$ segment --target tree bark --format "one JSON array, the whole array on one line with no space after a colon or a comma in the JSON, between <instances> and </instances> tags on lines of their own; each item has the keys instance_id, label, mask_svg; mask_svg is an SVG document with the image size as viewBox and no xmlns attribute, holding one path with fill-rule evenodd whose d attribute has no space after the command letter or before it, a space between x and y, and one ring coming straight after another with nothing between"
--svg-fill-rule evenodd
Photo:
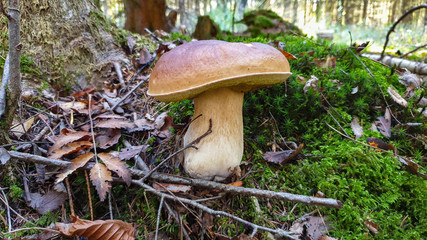
<instances>
[{"instance_id":1,"label":"tree bark","mask_svg":"<svg viewBox=\"0 0 427 240\"><path fill-rule=\"evenodd\" d=\"M153 31L159 29L166 31L170 31L172 27L168 24L168 20L166 16L166 0L125 0L125 6L126 18L125 29L139 34L145 33L145 27Z\"/></svg>"}]
</instances>

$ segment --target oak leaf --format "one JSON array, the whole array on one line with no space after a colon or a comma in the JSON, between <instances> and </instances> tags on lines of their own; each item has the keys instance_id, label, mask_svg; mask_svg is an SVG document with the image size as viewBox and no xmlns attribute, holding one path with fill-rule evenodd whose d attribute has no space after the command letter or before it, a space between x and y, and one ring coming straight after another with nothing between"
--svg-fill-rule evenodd
<instances>
[{"instance_id":1,"label":"oak leaf","mask_svg":"<svg viewBox=\"0 0 427 240\"><path fill-rule=\"evenodd\" d=\"M124 162L122 162L119 158L112 155L108 153L99 153L98 156L104 163L109 170L113 171L123 179L127 184L129 186L131 182L131 174L129 169Z\"/></svg>"},{"instance_id":2,"label":"oak leaf","mask_svg":"<svg viewBox=\"0 0 427 240\"><path fill-rule=\"evenodd\" d=\"M109 172L106 166L100 163L96 163L92 168L90 172L90 178L97 191L101 201L104 201L107 193L111 186L112 178L110 170Z\"/></svg>"},{"instance_id":3,"label":"oak leaf","mask_svg":"<svg viewBox=\"0 0 427 240\"><path fill-rule=\"evenodd\" d=\"M73 223L65 224L67 223L57 223L56 225L61 233L67 236L71 236L76 235L85 237L90 240L102 240L106 239L113 240L131 240L135 239L136 229L130 224L124 222L120 220L100 220L92 221L80 219L79 217L71 216Z\"/></svg>"},{"instance_id":4,"label":"oak leaf","mask_svg":"<svg viewBox=\"0 0 427 240\"><path fill-rule=\"evenodd\" d=\"M87 162L91 160L94 155L92 152L90 152L85 154L84 154L77 157L78 158L73 159L71 164L66 167L62 172L63 173L58 174L57 178L55 182L57 183L61 182L69 175L79 168L84 166Z\"/></svg>"}]
</instances>

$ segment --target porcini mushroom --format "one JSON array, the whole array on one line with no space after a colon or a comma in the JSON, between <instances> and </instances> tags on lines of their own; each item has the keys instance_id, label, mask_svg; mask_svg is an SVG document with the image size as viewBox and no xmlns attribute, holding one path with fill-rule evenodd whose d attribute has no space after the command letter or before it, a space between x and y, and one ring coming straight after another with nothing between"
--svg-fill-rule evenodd
<instances>
[{"instance_id":1,"label":"porcini mushroom","mask_svg":"<svg viewBox=\"0 0 427 240\"><path fill-rule=\"evenodd\" d=\"M206 132L209 127L209 120L212 119L212 133L206 136L196 145L197 149L193 148L186 149L184 153L184 170L192 177L207 179L221 180L229 176L233 171L240 170L239 166L243 155L243 124L242 109L244 92L251 91L266 86L284 82L291 75L288 61L280 51L271 46L259 43L232 43L215 40L205 40L192 42L181 45L164 54L156 64L151 74L148 94L160 101L168 102L181 101L187 99L194 99L194 117L202 115L191 123L184 137L184 145L186 145Z\"/></svg>"}]
</instances>

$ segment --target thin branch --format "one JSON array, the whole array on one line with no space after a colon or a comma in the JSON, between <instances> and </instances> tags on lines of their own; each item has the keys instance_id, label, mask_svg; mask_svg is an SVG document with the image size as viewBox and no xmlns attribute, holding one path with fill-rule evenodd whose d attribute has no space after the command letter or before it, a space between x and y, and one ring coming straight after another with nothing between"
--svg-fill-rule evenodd
<instances>
[{"instance_id":1,"label":"thin branch","mask_svg":"<svg viewBox=\"0 0 427 240\"><path fill-rule=\"evenodd\" d=\"M157 240L158 238L158 233L160 221L160 217L162 208L164 203L164 196L161 196L161 200L159 206L157 216L156 228L155 232L155 236L154 240Z\"/></svg>"},{"instance_id":2,"label":"thin branch","mask_svg":"<svg viewBox=\"0 0 427 240\"><path fill-rule=\"evenodd\" d=\"M175 222L179 225L184 236L186 240L190 240L191 239L188 234L188 233L184 227L182 223L182 220L178 213L177 213L171 208L167 202L164 202L165 206L169 213L173 218Z\"/></svg>"},{"instance_id":3,"label":"thin branch","mask_svg":"<svg viewBox=\"0 0 427 240\"><path fill-rule=\"evenodd\" d=\"M302 203L308 205L315 205L336 208L342 208L343 205L341 201L328 198L320 198L302 195L264 190L250 188L238 187L220 183L201 179L194 179L164 174L153 172L150 176L150 178L161 182L167 182L188 185L211 189L215 189L235 194L250 196L255 196L263 198L274 199L286 201L290 201ZM47 158L30 154L13 151L8 151L11 157L22 161L39 163L54 166L65 167L71 164L71 162ZM146 175L146 173L142 171L134 169L129 169L133 175L142 177Z\"/></svg>"},{"instance_id":4,"label":"thin branch","mask_svg":"<svg viewBox=\"0 0 427 240\"><path fill-rule=\"evenodd\" d=\"M0 189L4 199L4 203L6 207L7 211L8 225L8 230L9 232L12 231L12 226L11 219L10 208L7 198L6 194L4 192L2 187L0 187Z\"/></svg>"},{"instance_id":5,"label":"thin branch","mask_svg":"<svg viewBox=\"0 0 427 240\"><path fill-rule=\"evenodd\" d=\"M138 185L142 187L147 191L152 193L162 198L164 198L185 203L197 208L210 214L214 216L224 216L242 223L249 226L253 229L257 229L265 231L270 232L279 236L286 237L297 240L297 238L293 237L291 232L288 232L281 229L273 229L261 226L245 220L241 218L226 212L214 210L201 204L189 199L179 197L175 197L165 193L160 192L148 185L143 183L142 181L132 180L132 183Z\"/></svg>"},{"instance_id":6,"label":"thin branch","mask_svg":"<svg viewBox=\"0 0 427 240\"><path fill-rule=\"evenodd\" d=\"M394 30L398 23L400 23L406 16L415 11L422 8L427 8L427 2L426 4L422 4L418 6L413 7L406 11L392 26L389 30L387 34L385 43L384 44L383 50L381 54L380 61L384 56L384 55L387 45L389 41L389 36Z\"/></svg>"},{"instance_id":7,"label":"thin branch","mask_svg":"<svg viewBox=\"0 0 427 240\"><path fill-rule=\"evenodd\" d=\"M207 131L203 134L191 142L187 145L175 152L169 156L161 162L154 168L149 172L142 178L139 180L142 182L149 177L150 177L150 175L158 169L166 162L170 159L178 154L183 151L187 149L192 147L195 148L194 144L199 142L202 139L211 133L212 133L212 121L213 120L209 119L209 127Z\"/></svg>"},{"instance_id":8,"label":"thin branch","mask_svg":"<svg viewBox=\"0 0 427 240\"><path fill-rule=\"evenodd\" d=\"M91 195L89 179L88 175L87 170L84 170L86 183L88 195L89 205L91 220L92 221L94 220L92 200Z\"/></svg>"},{"instance_id":9,"label":"thin branch","mask_svg":"<svg viewBox=\"0 0 427 240\"><path fill-rule=\"evenodd\" d=\"M119 81L122 86L126 85L125 84L123 77L123 74L122 73L120 64L117 62L113 62L113 65L117 74Z\"/></svg>"},{"instance_id":10,"label":"thin branch","mask_svg":"<svg viewBox=\"0 0 427 240\"><path fill-rule=\"evenodd\" d=\"M111 109L111 111L113 111L125 100L137 89L144 83L149 80L150 75L148 75L145 79L141 81L132 89L116 103Z\"/></svg>"},{"instance_id":11,"label":"thin branch","mask_svg":"<svg viewBox=\"0 0 427 240\"><path fill-rule=\"evenodd\" d=\"M399 57L402 58L406 57L406 56L419 50L420 49L427 47L427 44L424 44L424 45L417 47L414 49L405 54L400 55Z\"/></svg>"},{"instance_id":12,"label":"thin branch","mask_svg":"<svg viewBox=\"0 0 427 240\"><path fill-rule=\"evenodd\" d=\"M11 231L4 233L1 234L4 236L8 234L11 234L16 233L21 231L25 231L29 230L27 231L36 230L47 231L55 233L59 235L60 233L61 235L61 232L57 230L47 228L37 227L32 227L28 228L22 228Z\"/></svg>"}]
</instances>

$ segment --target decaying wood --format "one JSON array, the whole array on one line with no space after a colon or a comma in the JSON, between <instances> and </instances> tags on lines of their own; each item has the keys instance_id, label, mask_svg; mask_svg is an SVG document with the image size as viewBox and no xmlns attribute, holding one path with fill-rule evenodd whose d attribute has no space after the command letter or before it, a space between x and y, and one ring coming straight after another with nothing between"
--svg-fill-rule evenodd
<instances>
[{"instance_id":1,"label":"decaying wood","mask_svg":"<svg viewBox=\"0 0 427 240\"><path fill-rule=\"evenodd\" d=\"M379 54L371 54L365 53L361 56L365 57L378 61L380 61L385 64L391 67L405 68L409 70L410 72L423 75L427 75L427 64L426 64L422 62L416 62L405 59L399 58L398 57L384 56L381 60L381 55Z\"/></svg>"},{"instance_id":2,"label":"decaying wood","mask_svg":"<svg viewBox=\"0 0 427 240\"><path fill-rule=\"evenodd\" d=\"M157 181L164 182L174 183L219 190L235 194L250 196L255 196L263 198L297 202L308 205L322 206L336 208L342 208L343 205L341 201L328 198L320 198L288 193L248 188L238 187L201 179L194 179L176 176L153 172L149 178ZM64 167L68 166L71 162L46 158L41 156L13 151L8 151L11 157L23 161L44 164L53 166ZM143 177L147 174L142 171L134 169L129 169L134 176Z\"/></svg>"}]
</instances>

